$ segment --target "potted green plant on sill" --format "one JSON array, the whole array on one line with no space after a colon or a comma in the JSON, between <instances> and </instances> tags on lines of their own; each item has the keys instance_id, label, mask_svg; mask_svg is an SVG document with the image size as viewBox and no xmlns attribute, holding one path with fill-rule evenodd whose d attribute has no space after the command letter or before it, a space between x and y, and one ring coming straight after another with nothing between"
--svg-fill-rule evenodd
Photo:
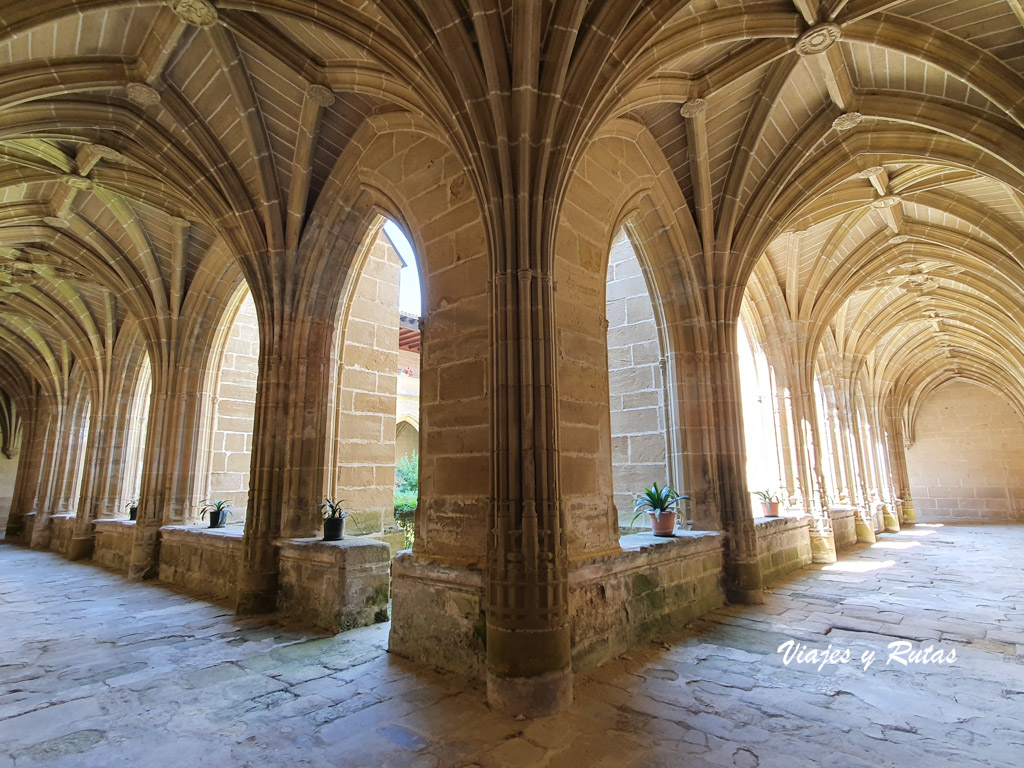
<instances>
[{"instance_id":1,"label":"potted green plant on sill","mask_svg":"<svg viewBox=\"0 0 1024 768\"><path fill-rule=\"evenodd\" d=\"M779 517L779 508L780 502L778 494L768 490L755 491L755 495L759 497L764 517Z\"/></svg>"},{"instance_id":2,"label":"potted green plant on sill","mask_svg":"<svg viewBox=\"0 0 1024 768\"><path fill-rule=\"evenodd\" d=\"M224 527L227 516L233 514L232 509L228 501L215 499L212 499L205 502L200 511L200 517L203 518L209 512L209 528L220 528Z\"/></svg>"},{"instance_id":3,"label":"potted green plant on sill","mask_svg":"<svg viewBox=\"0 0 1024 768\"><path fill-rule=\"evenodd\" d=\"M344 539L345 533L345 522L349 513L342 505L343 499L335 500L325 496L325 501L319 505L324 521L324 541L335 541Z\"/></svg>"},{"instance_id":4,"label":"potted green plant on sill","mask_svg":"<svg viewBox=\"0 0 1024 768\"><path fill-rule=\"evenodd\" d=\"M659 488L656 482L652 488L646 488L644 494L634 498L634 515L631 525L646 512L651 518L652 528L654 536L673 537L676 525L677 505L688 499L688 495L680 494L669 486Z\"/></svg>"},{"instance_id":5,"label":"potted green plant on sill","mask_svg":"<svg viewBox=\"0 0 1024 768\"><path fill-rule=\"evenodd\" d=\"M140 498L136 497L125 504L129 514L129 521L137 521L137 516L139 500Z\"/></svg>"}]
</instances>

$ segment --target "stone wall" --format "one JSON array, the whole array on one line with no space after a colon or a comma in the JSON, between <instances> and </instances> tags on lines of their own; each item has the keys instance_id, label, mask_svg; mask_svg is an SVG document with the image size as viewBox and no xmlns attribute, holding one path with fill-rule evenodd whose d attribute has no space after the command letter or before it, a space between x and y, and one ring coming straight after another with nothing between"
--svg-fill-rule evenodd
<instances>
[{"instance_id":1,"label":"stone wall","mask_svg":"<svg viewBox=\"0 0 1024 768\"><path fill-rule=\"evenodd\" d=\"M916 441L906 453L914 507L918 522L1024 520L1024 419L1006 399L979 385L958 381L939 388L922 404L916 423Z\"/></svg>"},{"instance_id":2,"label":"stone wall","mask_svg":"<svg viewBox=\"0 0 1024 768\"><path fill-rule=\"evenodd\" d=\"M76 519L75 515L52 515L48 521L50 532L48 546L49 550L65 557L69 556L72 545L71 541L74 533Z\"/></svg>"},{"instance_id":3,"label":"stone wall","mask_svg":"<svg viewBox=\"0 0 1024 768\"><path fill-rule=\"evenodd\" d=\"M189 526L167 526L160 529L160 555L159 580L202 594L234 601L237 594L237 574L243 555L242 526L236 526L214 529Z\"/></svg>"},{"instance_id":4,"label":"stone wall","mask_svg":"<svg viewBox=\"0 0 1024 768\"><path fill-rule=\"evenodd\" d=\"M350 512L347 527L354 534L378 532L393 525L396 397L398 362L398 302L400 258L382 230L371 247L355 287L349 312L344 322L339 397L339 412L335 460L337 469L334 497L343 499Z\"/></svg>"},{"instance_id":5,"label":"stone wall","mask_svg":"<svg viewBox=\"0 0 1024 768\"><path fill-rule=\"evenodd\" d=\"M576 672L589 670L662 632L674 631L724 603L722 536L709 531L663 539L644 533L621 537L622 550L577 561L570 574L570 612L573 667ZM485 669L483 572L447 568L407 552L394 557L393 571L404 587L395 594L393 611L402 620L393 622L388 649L397 655L415 658L439 668L481 678Z\"/></svg>"},{"instance_id":6,"label":"stone wall","mask_svg":"<svg viewBox=\"0 0 1024 768\"><path fill-rule=\"evenodd\" d=\"M608 341L605 299L607 279L608 241L605 235L609 222L602 220L606 199L597 204L598 195L613 194L609 189L594 189L608 178L588 157L584 159L569 189L556 243L555 281L557 285L555 319L558 391L559 479L566 524L567 545L570 559L618 551L618 524L614 501L609 402Z\"/></svg>"},{"instance_id":7,"label":"stone wall","mask_svg":"<svg viewBox=\"0 0 1024 768\"><path fill-rule=\"evenodd\" d=\"M0 453L0 539L3 538L11 506L18 464L18 456L16 455L12 458L8 458Z\"/></svg>"},{"instance_id":8,"label":"stone wall","mask_svg":"<svg viewBox=\"0 0 1024 768\"><path fill-rule=\"evenodd\" d=\"M394 582L393 617L388 646L390 652L449 671L476 678L483 678L485 655L484 575L482 571L447 566L406 551L398 554L391 563Z\"/></svg>"},{"instance_id":9,"label":"stone wall","mask_svg":"<svg viewBox=\"0 0 1024 768\"><path fill-rule=\"evenodd\" d=\"M259 333L255 307L251 295L247 294L232 324L220 366L210 458L210 473L207 498L229 500L234 511L234 520L244 519L247 504L255 403L256 381L258 373Z\"/></svg>"},{"instance_id":10,"label":"stone wall","mask_svg":"<svg viewBox=\"0 0 1024 768\"><path fill-rule=\"evenodd\" d=\"M655 482L665 486L669 481L667 454L663 373L660 363L662 357L653 307L646 282L636 255L624 231L620 231L613 244L609 258L606 295L609 383L614 498L620 525L628 525L632 518L632 499Z\"/></svg>"},{"instance_id":11,"label":"stone wall","mask_svg":"<svg viewBox=\"0 0 1024 768\"><path fill-rule=\"evenodd\" d=\"M716 533L694 533L673 538L658 538L649 533L622 536L620 552L578 562L570 573L570 612L573 667L576 673L592 669L661 632L676 631L702 614L724 605L722 536Z\"/></svg>"},{"instance_id":12,"label":"stone wall","mask_svg":"<svg viewBox=\"0 0 1024 768\"><path fill-rule=\"evenodd\" d=\"M17 538L13 539L13 543L19 544L27 547L31 541L34 534L36 515L33 511L23 515L22 529Z\"/></svg>"},{"instance_id":13,"label":"stone wall","mask_svg":"<svg viewBox=\"0 0 1024 768\"><path fill-rule=\"evenodd\" d=\"M388 603L390 595L390 549L386 543L365 538L351 538L328 542L315 539L298 539L280 542L278 608L282 613L302 622L307 622L332 632L336 632L388 620Z\"/></svg>"},{"instance_id":14,"label":"stone wall","mask_svg":"<svg viewBox=\"0 0 1024 768\"><path fill-rule=\"evenodd\" d=\"M124 520L96 520L94 524L95 538L92 556L93 562L110 569L122 573L127 573L130 563L134 540L135 522Z\"/></svg>"},{"instance_id":15,"label":"stone wall","mask_svg":"<svg viewBox=\"0 0 1024 768\"><path fill-rule=\"evenodd\" d=\"M758 558L764 584L769 585L786 575L811 564L812 560L810 537L810 516L797 517L758 518L755 523L755 532L757 540Z\"/></svg>"},{"instance_id":16,"label":"stone wall","mask_svg":"<svg viewBox=\"0 0 1024 768\"><path fill-rule=\"evenodd\" d=\"M847 506L836 506L829 509L833 530L834 539L837 550L847 549L857 544L856 517L856 508Z\"/></svg>"}]
</instances>

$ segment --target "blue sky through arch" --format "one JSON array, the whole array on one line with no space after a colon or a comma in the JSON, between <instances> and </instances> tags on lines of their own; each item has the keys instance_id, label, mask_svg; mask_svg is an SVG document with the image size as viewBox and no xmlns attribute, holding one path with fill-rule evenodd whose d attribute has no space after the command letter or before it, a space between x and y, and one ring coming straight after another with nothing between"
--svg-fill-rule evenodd
<instances>
[{"instance_id":1,"label":"blue sky through arch","mask_svg":"<svg viewBox=\"0 0 1024 768\"><path fill-rule=\"evenodd\" d=\"M417 258L411 244L402 229L394 222L388 219L383 227L386 234L406 265L400 271L399 311L405 314L421 315L421 298L420 283Z\"/></svg>"}]
</instances>

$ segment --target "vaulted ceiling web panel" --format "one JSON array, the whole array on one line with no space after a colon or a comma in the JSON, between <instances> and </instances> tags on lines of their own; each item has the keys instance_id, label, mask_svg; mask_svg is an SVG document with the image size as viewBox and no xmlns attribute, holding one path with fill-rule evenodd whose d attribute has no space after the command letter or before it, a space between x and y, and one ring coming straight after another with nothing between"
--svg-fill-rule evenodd
<instances>
[{"instance_id":1,"label":"vaulted ceiling web panel","mask_svg":"<svg viewBox=\"0 0 1024 768\"><path fill-rule=\"evenodd\" d=\"M283 17L268 16L262 17L271 25L291 40L298 50L303 51L320 62L329 62L341 60L367 60L365 52L357 45L316 25ZM364 4L361 10L366 10L367 6Z\"/></svg>"},{"instance_id":2,"label":"vaulted ceiling web panel","mask_svg":"<svg viewBox=\"0 0 1024 768\"><path fill-rule=\"evenodd\" d=\"M921 94L973 106L1003 117L1005 113L980 92L970 87L961 80L934 66L896 52L875 46L851 45L846 47L855 85L863 91L893 91L893 98L899 98L898 93Z\"/></svg>"},{"instance_id":3,"label":"vaulted ceiling web panel","mask_svg":"<svg viewBox=\"0 0 1024 768\"><path fill-rule=\"evenodd\" d=\"M748 74L734 83L731 87L713 95L708 99L707 120L709 161L711 181L712 198L718 211L730 164L733 159L737 142L745 124L745 120L758 94L764 75L762 69Z\"/></svg>"},{"instance_id":4,"label":"vaulted ceiling web panel","mask_svg":"<svg viewBox=\"0 0 1024 768\"><path fill-rule=\"evenodd\" d=\"M983 207L993 211L1024 229L1024 202L1023 191L1015 193L1003 184L984 177L976 177L972 179L951 183L943 186L942 192L964 197Z\"/></svg>"},{"instance_id":5,"label":"vaulted ceiling web panel","mask_svg":"<svg viewBox=\"0 0 1024 768\"><path fill-rule=\"evenodd\" d=\"M1007 0L975 0L969 3L931 0L912 0L900 4L896 10L899 15L911 17L955 35L974 44L988 49L999 58L1013 50L1016 56L1024 55L1021 49L1020 23Z\"/></svg>"},{"instance_id":6,"label":"vaulted ceiling web panel","mask_svg":"<svg viewBox=\"0 0 1024 768\"><path fill-rule=\"evenodd\" d=\"M692 203L693 187L690 171L685 120L679 113L680 105L673 102L645 106L638 109L637 114L651 132L673 171L674 176L685 198Z\"/></svg>"},{"instance_id":7,"label":"vaulted ceiling web panel","mask_svg":"<svg viewBox=\"0 0 1024 768\"><path fill-rule=\"evenodd\" d=\"M983 230L961 217L952 213L916 203L905 199L903 203L904 214L907 218L939 227L956 230L977 239L994 244L993 240Z\"/></svg>"},{"instance_id":8,"label":"vaulted ceiling web panel","mask_svg":"<svg viewBox=\"0 0 1024 768\"><path fill-rule=\"evenodd\" d=\"M238 43L263 117L281 190L288 190L291 181L295 151L298 138L298 121L306 84L302 78L280 65L270 54L244 39L239 39Z\"/></svg>"},{"instance_id":9,"label":"vaulted ceiling web panel","mask_svg":"<svg viewBox=\"0 0 1024 768\"><path fill-rule=\"evenodd\" d=\"M336 99L333 105L324 109L321 125L313 158L313 165L307 209L312 209L335 163L350 139L364 119L383 103L381 100L357 94L336 94Z\"/></svg>"},{"instance_id":10,"label":"vaulted ceiling web panel","mask_svg":"<svg viewBox=\"0 0 1024 768\"><path fill-rule=\"evenodd\" d=\"M184 47L174 66L168 70L166 77L180 89L184 98L189 101L232 160L232 164L245 182L251 196L255 200L260 200L257 191L257 171L253 148L247 139L248 134L243 125L238 103L233 96L231 84L220 60L206 40L206 33L200 33L183 42Z\"/></svg>"},{"instance_id":11,"label":"vaulted ceiling web panel","mask_svg":"<svg viewBox=\"0 0 1024 768\"><path fill-rule=\"evenodd\" d=\"M741 200L747 201L759 185L770 167L798 133L828 101L828 92L823 77L816 67L812 69L807 59L801 59L784 85L764 126L763 138L755 145L750 172L744 181Z\"/></svg>"},{"instance_id":12,"label":"vaulted ceiling web panel","mask_svg":"<svg viewBox=\"0 0 1024 768\"><path fill-rule=\"evenodd\" d=\"M94 11L69 15L55 22L48 22L0 44L0 67L16 62L20 64L77 56L137 54L160 13L170 13L161 6Z\"/></svg>"}]
</instances>

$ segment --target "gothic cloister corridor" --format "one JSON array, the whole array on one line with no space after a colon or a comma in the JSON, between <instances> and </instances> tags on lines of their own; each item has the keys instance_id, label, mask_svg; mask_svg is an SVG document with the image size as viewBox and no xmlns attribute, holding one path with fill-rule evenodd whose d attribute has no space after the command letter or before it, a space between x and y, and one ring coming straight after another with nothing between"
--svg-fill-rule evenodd
<instances>
[{"instance_id":1,"label":"gothic cloister corridor","mask_svg":"<svg viewBox=\"0 0 1024 768\"><path fill-rule=\"evenodd\" d=\"M387 655L385 625L379 624L330 637L260 619L238 619L232 612L149 583L132 583L92 565L70 563L55 555L0 544L0 594L7 608L0 616L0 766L63 768L118 768L122 766L375 766L453 768L521 766L618 768L807 767L859 768L914 765L1017 768L1024 748L1024 617L1024 579L1019 565L1004 554L1024 548L1024 527L919 526L860 547L831 565L814 565L774 586L761 606L733 606L710 613L681 634L659 637L577 680L575 703L561 715L523 720L488 709L482 684ZM816 649L850 648L854 661L823 666L785 662L776 649L789 638ZM957 653L950 663L886 665L887 644L901 640ZM877 660L865 671L859 661L862 651L878 651Z\"/></svg>"},{"instance_id":2,"label":"gothic cloister corridor","mask_svg":"<svg viewBox=\"0 0 1024 768\"><path fill-rule=\"evenodd\" d=\"M1019 752L1021 559L1024 523L1024 0L0 0L0 576L2 764L233 764L670 765L886 765L923 751L937 763L1010 765ZM944 664L857 667L890 642L939 643ZM785 643L803 664L831 645L852 659L822 671L794 668L777 649Z\"/></svg>"}]
</instances>

